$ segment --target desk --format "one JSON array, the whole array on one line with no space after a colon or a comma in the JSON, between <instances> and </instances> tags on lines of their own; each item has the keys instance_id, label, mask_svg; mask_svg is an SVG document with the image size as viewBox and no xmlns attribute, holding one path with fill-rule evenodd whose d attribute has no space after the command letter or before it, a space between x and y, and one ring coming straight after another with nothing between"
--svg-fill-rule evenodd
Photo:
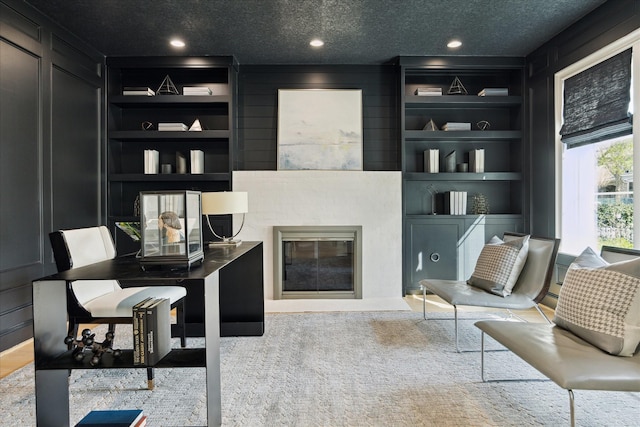
<instances>
[{"instance_id":1,"label":"desk","mask_svg":"<svg viewBox=\"0 0 640 427\"><path fill-rule=\"evenodd\" d=\"M118 258L46 277L33 282L35 391L36 401L36 420L38 426L70 425L68 375L70 369L94 369L87 360L75 362L63 341L67 334L66 293L66 280L85 280L118 279L123 285L137 283L165 285L178 284L187 288L187 298L189 293L196 294L186 301L185 316L191 324L188 330L192 336L205 336L206 348L196 348L174 349L154 367L206 367L207 426L221 425L220 356L220 337L221 323L228 323L228 332L233 333L239 330L264 330L262 242L244 242L236 248L217 248L206 251L203 264L187 270L160 270L142 271L135 258ZM105 354L97 368L133 368L133 350L123 350L122 356L114 359L111 354ZM234 288L246 289L246 282L256 286L260 283L260 296L253 295L249 298L253 313L243 316L238 295ZM225 298L230 298L230 308L220 309L220 303ZM193 308L188 319L187 314L189 301ZM261 316L254 311L257 306L262 306ZM226 318L221 320L224 311Z\"/></svg>"}]
</instances>

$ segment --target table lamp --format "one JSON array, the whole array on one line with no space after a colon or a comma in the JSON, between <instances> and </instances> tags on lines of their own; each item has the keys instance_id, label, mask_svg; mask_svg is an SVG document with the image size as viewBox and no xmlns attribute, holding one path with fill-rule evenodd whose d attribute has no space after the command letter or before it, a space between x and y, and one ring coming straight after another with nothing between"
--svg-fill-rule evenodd
<instances>
[{"instance_id":1,"label":"table lamp","mask_svg":"<svg viewBox=\"0 0 640 427\"><path fill-rule=\"evenodd\" d=\"M202 214L206 217L209 228L214 236L220 239L220 241L209 242L209 246L217 246L221 245L236 246L242 242L234 238L239 234L243 227L246 213L248 212L248 192L208 192L202 194ZM209 215L219 215L238 214L243 213L241 225L237 232L230 237L221 236L216 233L210 223Z\"/></svg>"}]
</instances>

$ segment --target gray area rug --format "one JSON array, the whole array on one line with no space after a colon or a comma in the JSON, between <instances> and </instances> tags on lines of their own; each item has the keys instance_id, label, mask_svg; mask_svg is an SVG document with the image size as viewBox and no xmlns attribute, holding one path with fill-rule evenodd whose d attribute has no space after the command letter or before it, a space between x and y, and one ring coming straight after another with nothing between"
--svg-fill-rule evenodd
<instances>
[{"instance_id":1,"label":"gray area rug","mask_svg":"<svg viewBox=\"0 0 640 427\"><path fill-rule=\"evenodd\" d=\"M551 382L482 383L480 376L480 353L456 353L453 349L453 321L423 321L419 312L338 312L333 313L269 314L266 318L266 334L262 337L223 338L221 344L222 412L224 426L481 426L569 425L568 393ZM70 378L72 424L92 409L116 409L141 408L148 417L148 426L206 425L204 369L156 369L156 390L146 391L146 370L75 370ZM640 413L640 393L576 391L576 417L578 426L637 426ZM29 365L0 381L1 426L35 426L33 365ZM542 378L538 373L509 352L491 352L486 357L488 377ZM478 347L480 334L471 320L462 321L460 343L463 348ZM126 347L127 327L119 326L116 347ZM202 346L203 339L190 339L189 346ZM496 342L488 342L487 347L498 347Z\"/></svg>"}]
</instances>

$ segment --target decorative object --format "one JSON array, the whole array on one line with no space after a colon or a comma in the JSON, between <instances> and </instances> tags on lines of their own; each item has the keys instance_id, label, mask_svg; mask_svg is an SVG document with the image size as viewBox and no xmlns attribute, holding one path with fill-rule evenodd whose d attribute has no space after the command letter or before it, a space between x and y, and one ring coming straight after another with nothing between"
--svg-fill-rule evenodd
<instances>
[{"instance_id":1,"label":"decorative object","mask_svg":"<svg viewBox=\"0 0 640 427\"><path fill-rule=\"evenodd\" d=\"M145 121L141 123L141 125L142 129L146 131L149 130L153 130L154 126L152 122L146 121Z\"/></svg>"},{"instance_id":2,"label":"decorative object","mask_svg":"<svg viewBox=\"0 0 640 427\"><path fill-rule=\"evenodd\" d=\"M159 174L159 152L156 150L146 149L148 150L144 150L144 174Z\"/></svg>"},{"instance_id":3,"label":"decorative object","mask_svg":"<svg viewBox=\"0 0 640 427\"><path fill-rule=\"evenodd\" d=\"M100 343L95 340L95 333L92 334L90 329L84 329L81 333L81 338L77 339L70 335L65 338L64 343L72 349L72 357L79 362L83 360L86 353L92 353L90 364L91 366L95 366L99 364L104 353L113 353L114 357L121 357L121 350L112 348L114 336L113 331L107 331L104 341Z\"/></svg>"},{"instance_id":4,"label":"decorative object","mask_svg":"<svg viewBox=\"0 0 640 427\"><path fill-rule=\"evenodd\" d=\"M434 119L430 119L427 123L423 129L423 130L428 131L436 131L439 129L433 120Z\"/></svg>"},{"instance_id":5,"label":"decorative object","mask_svg":"<svg viewBox=\"0 0 640 427\"><path fill-rule=\"evenodd\" d=\"M476 125L479 130L489 130L491 126L490 122L489 122L485 120L482 120L476 123Z\"/></svg>"},{"instance_id":6,"label":"decorative object","mask_svg":"<svg viewBox=\"0 0 640 427\"><path fill-rule=\"evenodd\" d=\"M449 173L457 171L456 170L456 151L454 150L445 156L445 172L449 172Z\"/></svg>"},{"instance_id":7,"label":"decorative object","mask_svg":"<svg viewBox=\"0 0 640 427\"><path fill-rule=\"evenodd\" d=\"M472 213L476 215L484 215L489 214L489 203L487 198L483 193L479 193L474 195L472 201Z\"/></svg>"},{"instance_id":8,"label":"decorative object","mask_svg":"<svg viewBox=\"0 0 640 427\"><path fill-rule=\"evenodd\" d=\"M456 166L456 171L459 172L468 172L468 163L458 163Z\"/></svg>"},{"instance_id":9,"label":"decorative object","mask_svg":"<svg viewBox=\"0 0 640 427\"><path fill-rule=\"evenodd\" d=\"M455 77L448 91L448 94L451 95L458 94L465 95L468 93L464 86L458 77Z\"/></svg>"},{"instance_id":10,"label":"decorative object","mask_svg":"<svg viewBox=\"0 0 640 427\"><path fill-rule=\"evenodd\" d=\"M188 267L204 258L201 224L201 195L200 191L182 190L174 191L146 191L140 192L141 210L140 219L142 239L140 264L143 268L150 266Z\"/></svg>"},{"instance_id":11,"label":"decorative object","mask_svg":"<svg viewBox=\"0 0 640 427\"><path fill-rule=\"evenodd\" d=\"M362 90L356 89L341 90L335 89L301 90L279 89L278 94L278 170L362 170L363 161L362 144L363 139L362 126Z\"/></svg>"},{"instance_id":12,"label":"decorative object","mask_svg":"<svg viewBox=\"0 0 640 427\"><path fill-rule=\"evenodd\" d=\"M179 174L186 174L187 172L187 160L185 155L181 152L176 152L176 173Z\"/></svg>"},{"instance_id":13,"label":"decorative object","mask_svg":"<svg viewBox=\"0 0 640 427\"><path fill-rule=\"evenodd\" d=\"M172 172L172 165L170 164L162 164L161 167L161 173L164 174L171 174Z\"/></svg>"},{"instance_id":14,"label":"decorative object","mask_svg":"<svg viewBox=\"0 0 640 427\"><path fill-rule=\"evenodd\" d=\"M190 164L191 168L190 170L191 174L204 174L204 152L201 150L190 150Z\"/></svg>"},{"instance_id":15,"label":"decorative object","mask_svg":"<svg viewBox=\"0 0 640 427\"><path fill-rule=\"evenodd\" d=\"M431 198L431 215L435 215L437 214L436 209L436 200L438 192L434 185L432 184L431 184L427 186L427 192L430 194Z\"/></svg>"},{"instance_id":16,"label":"decorative object","mask_svg":"<svg viewBox=\"0 0 640 427\"><path fill-rule=\"evenodd\" d=\"M217 246L221 245L236 246L240 244L241 240L235 240L235 238L241 231L244 225L245 215L248 211L248 192L209 192L202 194L202 214L206 216L208 226L213 235L221 241L214 241L209 243L209 246ZM214 230L209 219L209 215L220 215L239 214L242 213L242 222L237 232L230 237L219 236Z\"/></svg>"},{"instance_id":17,"label":"decorative object","mask_svg":"<svg viewBox=\"0 0 640 427\"><path fill-rule=\"evenodd\" d=\"M201 131L203 130L200 122L199 119L196 119L188 130L191 131Z\"/></svg>"},{"instance_id":18,"label":"decorative object","mask_svg":"<svg viewBox=\"0 0 640 427\"><path fill-rule=\"evenodd\" d=\"M172 81L169 75L166 75L158 89L156 91L157 94L162 95L178 95L179 93L176 87Z\"/></svg>"},{"instance_id":19,"label":"decorative object","mask_svg":"<svg viewBox=\"0 0 640 427\"><path fill-rule=\"evenodd\" d=\"M138 193L134 201L133 211L133 215L139 217L140 213L140 198Z\"/></svg>"}]
</instances>

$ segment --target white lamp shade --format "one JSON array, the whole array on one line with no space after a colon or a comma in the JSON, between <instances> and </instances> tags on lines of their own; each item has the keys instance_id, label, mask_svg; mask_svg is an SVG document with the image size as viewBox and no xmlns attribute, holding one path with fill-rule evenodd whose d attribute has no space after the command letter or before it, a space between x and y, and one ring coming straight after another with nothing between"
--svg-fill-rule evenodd
<instances>
[{"instance_id":1,"label":"white lamp shade","mask_svg":"<svg viewBox=\"0 0 640 427\"><path fill-rule=\"evenodd\" d=\"M202 215L218 215L242 213L248 213L248 192L208 192L206 193L202 193Z\"/></svg>"}]
</instances>

